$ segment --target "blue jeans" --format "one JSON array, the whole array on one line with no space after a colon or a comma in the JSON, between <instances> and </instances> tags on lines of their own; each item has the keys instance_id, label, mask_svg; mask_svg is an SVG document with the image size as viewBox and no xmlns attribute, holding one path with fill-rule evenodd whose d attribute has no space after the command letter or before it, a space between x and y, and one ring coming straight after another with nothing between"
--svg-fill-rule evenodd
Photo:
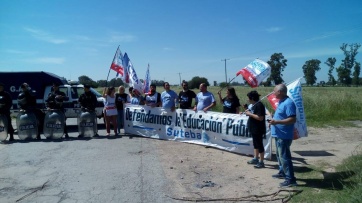
<instances>
[{"instance_id":1,"label":"blue jeans","mask_svg":"<svg viewBox=\"0 0 362 203\"><path fill-rule=\"evenodd\" d=\"M279 169L278 173L280 174L284 174L283 168L279 157L278 148L278 139L277 137L273 137L275 138L276 156L278 163Z\"/></svg>"},{"instance_id":2,"label":"blue jeans","mask_svg":"<svg viewBox=\"0 0 362 203\"><path fill-rule=\"evenodd\" d=\"M295 176L294 175L294 171L291 154L290 147L291 143L292 145L292 140L283 139L277 138L275 138L276 144L277 157L279 166L279 172L283 172L285 175L285 179L292 181L290 182L295 182L296 180Z\"/></svg>"},{"instance_id":3,"label":"blue jeans","mask_svg":"<svg viewBox=\"0 0 362 203\"><path fill-rule=\"evenodd\" d=\"M117 110L117 126L118 132L120 132L120 128L121 130L124 126L124 110Z\"/></svg>"}]
</instances>

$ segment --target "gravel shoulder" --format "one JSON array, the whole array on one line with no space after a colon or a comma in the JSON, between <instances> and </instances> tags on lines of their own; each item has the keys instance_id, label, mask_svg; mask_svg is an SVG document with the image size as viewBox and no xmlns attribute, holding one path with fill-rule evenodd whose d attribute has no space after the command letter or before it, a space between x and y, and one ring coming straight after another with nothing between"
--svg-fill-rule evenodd
<instances>
[{"instance_id":1,"label":"gravel shoulder","mask_svg":"<svg viewBox=\"0 0 362 203\"><path fill-rule=\"evenodd\" d=\"M168 180L170 196L177 199L190 200L219 200L219 202L226 202L233 200L251 200L269 198L268 201L273 201L276 197L269 197L261 198L261 195L271 194L279 191L278 184L283 181L270 177L277 172L277 164L275 156L270 160L265 160L266 168L262 169L254 169L253 166L246 163L251 157L243 155L235 154L217 149L191 144L167 141L152 140L157 148L164 172ZM344 128L336 128L332 127L324 128L309 128L309 137L293 141L291 148L294 167L296 171L305 167L318 166L322 164L326 172L333 172L335 166L342 162L342 160L355 153L362 150L361 122L357 122L358 127ZM307 185L301 180L297 181L299 185ZM255 198L244 198L251 195L259 196Z\"/></svg>"}]
</instances>

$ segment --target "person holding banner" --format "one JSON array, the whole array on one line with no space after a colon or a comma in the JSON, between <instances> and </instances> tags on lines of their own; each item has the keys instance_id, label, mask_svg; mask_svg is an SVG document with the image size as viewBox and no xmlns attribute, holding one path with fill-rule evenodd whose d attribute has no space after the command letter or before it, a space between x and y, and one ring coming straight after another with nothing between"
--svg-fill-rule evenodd
<instances>
[{"instance_id":1,"label":"person holding banner","mask_svg":"<svg viewBox=\"0 0 362 203\"><path fill-rule=\"evenodd\" d=\"M249 108L245 110L245 115L249 117L247 125L250 133L251 134L253 139L254 153L254 158L247 162L249 164L255 164L254 168L265 168L264 161L264 153L265 151L263 143L263 139L265 135L266 131L265 114L266 116L265 107L259 100L260 96L257 91L252 91L247 94L247 96L251 105L251 106L250 110Z\"/></svg>"},{"instance_id":2,"label":"person holding banner","mask_svg":"<svg viewBox=\"0 0 362 203\"><path fill-rule=\"evenodd\" d=\"M154 107L159 107L161 104L161 95L157 92L156 91L156 86L155 84L151 84L150 87L150 92L146 95L144 101L145 99L145 103L147 106Z\"/></svg>"},{"instance_id":3,"label":"person holding banner","mask_svg":"<svg viewBox=\"0 0 362 203\"><path fill-rule=\"evenodd\" d=\"M111 122L112 122L114 129L115 136L117 136L117 110L115 102L115 88L113 87L106 88L105 86L103 93L103 97L105 98L104 103L104 117L106 122L106 126L107 136L111 135L110 134L110 126Z\"/></svg>"},{"instance_id":4,"label":"person holding banner","mask_svg":"<svg viewBox=\"0 0 362 203\"><path fill-rule=\"evenodd\" d=\"M128 94L125 93L125 89L124 86L120 85L118 89L118 93L115 94L115 99L117 110L117 121L118 127L117 125L118 133L120 133L120 129L122 129L124 124L124 103L126 103L128 99Z\"/></svg>"},{"instance_id":5,"label":"person holding banner","mask_svg":"<svg viewBox=\"0 0 362 203\"><path fill-rule=\"evenodd\" d=\"M132 96L133 92L133 87L129 87L128 90L128 92L127 103L131 103Z\"/></svg>"},{"instance_id":6,"label":"person holding banner","mask_svg":"<svg viewBox=\"0 0 362 203\"><path fill-rule=\"evenodd\" d=\"M280 183L280 187L288 187L297 185L295 175L294 177L294 172L291 154L290 148L293 139L294 125L296 121L296 106L292 99L287 96L287 87L283 84L278 84L274 89L274 94L275 98L279 99L279 103L277 107L273 117L269 122L271 126L271 136L275 137L276 149L276 153L278 161L279 166L279 170L278 174L273 175L274 178L285 178L285 182Z\"/></svg>"},{"instance_id":7,"label":"person holding banner","mask_svg":"<svg viewBox=\"0 0 362 203\"><path fill-rule=\"evenodd\" d=\"M211 92L207 91L207 86L205 83L201 83L199 87L200 91L196 96L195 101L194 111L199 111L201 110L205 112L205 113L209 110L216 105L216 101L213 94Z\"/></svg>"},{"instance_id":8,"label":"person holding banner","mask_svg":"<svg viewBox=\"0 0 362 203\"><path fill-rule=\"evenodd\" d=\"M141 94L137 89L132 88L132 93L130 101L131 104L138 105L144 105L145 103L144 104L144 99Z\"/></svg>"},{"instance_id":9,"label":"person holding banner","mask_svg":"<svg viewBox=\"0 0 362 203\"><path fill-rule=\"evenodd\" d=\"M179 92L178 99L179 97L179 105L181 109L192 109L191 104L192 106L192 99L196 97L196 95L194 91L190 90L189 91L188 84L185 80L184 82L183 80L182 85L183 90Z\"/></svg>"},{"instance_id":10,"label":"person holding banner","mask_svg":"<svg viewBox=\"0 0 362 203\"><path fill-rule=\"evenodd\" d=\"M223 105L223 113L226 113L239 114L239 107L241 106L238 98L233 87L228 87L226 92L227 96L223 98L221 96L221 90L219 91L218 92L219 99L220 101Z\"/></svg>"},{"instance_id":11,"label":"person holding banner","mask_svg":"<svg viewBox=\"0 0 362 203\"><path fill-rule=\"evenodd\" d=\"M161 100L162 108L172 109L170 110L173 112L174 112L176 107L176 103L178 102L178 97L177 93L170 89L170 86L168 82L165 82L164 85L165 92L164 90L161 94Z\"/></svg>"}]
</instances>

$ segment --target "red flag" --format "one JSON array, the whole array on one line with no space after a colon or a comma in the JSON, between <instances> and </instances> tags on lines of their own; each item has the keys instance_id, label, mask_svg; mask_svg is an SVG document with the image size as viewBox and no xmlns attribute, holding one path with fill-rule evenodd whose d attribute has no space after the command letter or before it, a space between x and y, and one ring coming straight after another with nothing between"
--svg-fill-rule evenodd
<instances>
[{"instance_id":1,"label":"red flag","mask_svg":"<svg viewBox=\"0 0 362 203\"><path fill-rule=\"evenodd\" d=\"M113 60L110 68L111 69L115 71L122 76L124 75L124 67L122 65L122 61L123 57L121 52L118 47Z\"/></svg>"},{"instance_id":2,"label":"red flag","mask_svg":"<svg viewBox=\"0 0 362 203\"><path fill-rule=\"evenodd\" d=\"M274 110L276 110L277 107L279 102L279 98L278 100L273 93L269 95L268 94L267 98L271 105Z\"/></svg>"}]
</instances>

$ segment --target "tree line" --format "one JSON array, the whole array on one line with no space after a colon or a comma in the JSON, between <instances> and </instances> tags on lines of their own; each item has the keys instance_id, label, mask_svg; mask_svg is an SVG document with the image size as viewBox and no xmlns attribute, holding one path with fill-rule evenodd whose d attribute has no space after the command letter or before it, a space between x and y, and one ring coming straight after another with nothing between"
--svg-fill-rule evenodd
<instances>
[{"instance_id":1,"label":"tree line","mask_svg":"<svg viewBox=\"0 0 362 203\"><path fill-rule=\"evenodd\" d=\"M346 86L358 86L362 84L362 77L360 79L361 63L356 61L356 55L358 54L358 50L361 45L356 43L349 44L343 43L340 47L344 55L344 57L339 66L336 66L337 61L335 57L330 57L323 63L328 66L328 82L321 81L321 85L326 85L333 86L337 85ZM287 66L287 59L285 59L282 53L274 53L267 62L271 67L271 74L262 85L266 86L270 86L284 83L283 72ZM303 72L306 85L311 86L316 84L317 80L316 73L321 69L320 65L321 61L317 59L311 59L306 61L302 67ZM83 75L78 78L80 84L90 84L93 88L111 86L117 87L121 85L128 86L119 78L115 78L108 81L106 80L102 80L94 81L87 76ZM201 83L204 83L210 85L207 78L196 76L189 81L187 81L190 89L198 88ZM234 82L230 83L222 82L218 84L215 80L213 86L227 87L226 86L236 86L245 85L242 83ZM162 87L165 81L161 80L152 80L151 83ZM337 78L334 77L333 72L335 70L337 74ZM244 83L247 84L247 83L244 79Z\"/></svg>"},{"instance_id":2,"label":"tree line","mask_svg":"<svg viewBox=\"0 0 362 203\"><path fill-rule=\"evenodd\" d=\"M358 76L360 76L361 67L361 63L356 61L356 55L358 54L358 50L361 45L356 43L349 44L344 43L339 47L343 52L344 58L338 67L335 66L337 61L335 57L329 57L324 63L329 67L328 74L328 81L320 83L331 86L339 85L344 86L358 86L362 83L362 79ZM271 75L263 85L268 86L279 84L284 82L282 73L287 65L287 59L285 59L282 53L274 53L270 59L267 63L271 66ZM317 59L313 59L306 61L302 68L306 85L314 85L317 81L316 72L321 70L320 63L321 65L321 61ZM337 74L337 80L333 75L335 69Z\"/></svg>"}]
</instances>

